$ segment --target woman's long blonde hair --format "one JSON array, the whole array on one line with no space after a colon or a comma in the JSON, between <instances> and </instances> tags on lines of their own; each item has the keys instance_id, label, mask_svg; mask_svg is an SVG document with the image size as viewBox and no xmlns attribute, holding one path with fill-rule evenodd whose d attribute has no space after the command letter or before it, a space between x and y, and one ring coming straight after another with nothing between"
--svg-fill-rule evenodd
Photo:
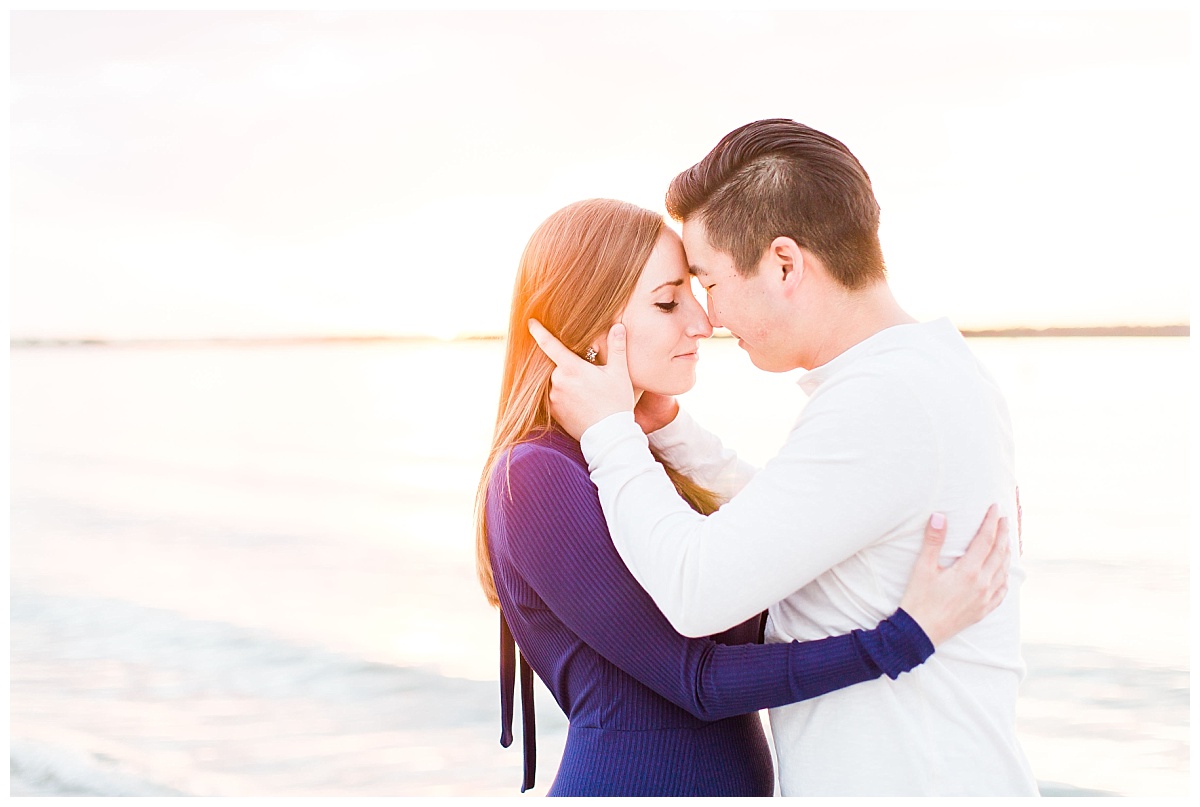
<instances>
[{"instance_id":1,"label":"woman's long blonde hair","mask_svg":"<svg viewBox=\"0 0 1200 807\"><path fill-rule=\"evenodd\" d=\"M533 233L521 257L513 293L497 417L492 444L477 490L475 513L477 571L483 591L492 605L498 605L488 546L486 511L489 484L497 465L512 446L527 440L532 433L553 427L549 411L549 388L553 365L528 332L527 321L533 317L547 327L570 350L581 353L596 340L603 339L625 307L666 223L660 215L628 203L603 198L572 203L551 215ZM718 497L663 463L681 496L700 512L710 514L720 506Z\"/></svg>"}]
</instances>

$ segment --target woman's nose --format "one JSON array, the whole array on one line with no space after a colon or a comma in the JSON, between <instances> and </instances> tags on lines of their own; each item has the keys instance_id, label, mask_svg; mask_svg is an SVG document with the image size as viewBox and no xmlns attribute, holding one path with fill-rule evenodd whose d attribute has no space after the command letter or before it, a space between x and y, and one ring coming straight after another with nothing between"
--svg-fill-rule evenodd
<instances>
[{"instance_id":1,"label":"woman's nose","mask_svg":"<svg viewBox=\"0 0 1200 807\"><path fill-rule=\"evenodd\" d=\"M703 308L702 308L697 301L694 305L694 310L686 333L691 337L707 338L711 336L713 332L713 327Z\"/></svg>"}]
</instances>

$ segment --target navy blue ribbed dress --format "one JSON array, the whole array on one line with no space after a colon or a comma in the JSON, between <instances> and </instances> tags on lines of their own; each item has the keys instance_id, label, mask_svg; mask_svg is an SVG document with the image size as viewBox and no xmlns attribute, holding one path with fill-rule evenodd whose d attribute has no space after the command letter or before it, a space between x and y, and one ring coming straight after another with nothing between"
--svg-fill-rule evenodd
<instances>
[{"instance_id":1,"label":"navy blue ribbed dress","mask_svg":"<svg viewBox=\"0 0 1200 807\"><path fill-rule=\"evenodd\" d=\"M677 633L626 569L611 542L596 492L577 442L560 431L546 431L511 449L497 464L489 483L486 513L491 559L502 615L523 656L552 693L570 722L562 761L548 796L771 796L774 772L757 710L798 701L886 674L893 678L923 662L934 650L924 632L901 610L875 629L806 643L760 645L758 618L711 638L691 639Z\"/></svg>"}]
</instances>

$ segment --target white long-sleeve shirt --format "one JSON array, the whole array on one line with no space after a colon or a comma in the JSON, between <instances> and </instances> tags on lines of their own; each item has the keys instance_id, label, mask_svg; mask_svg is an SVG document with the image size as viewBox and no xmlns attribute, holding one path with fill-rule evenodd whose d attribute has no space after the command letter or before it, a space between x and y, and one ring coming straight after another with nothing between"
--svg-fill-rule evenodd
<instances>
[{"instance_id":1,"label":"white long-sleeve shirt","mask_svg":"<svg viewBox=\"0 0 1200 807\"><path fill-rule=\"evenodd\" d=\"M734 497L711 517L700 516L678 497L629 412L614 415L586 431L581 441L616 547L635 577L681 634L694 636L715 633L769 608L768 641L809 640L874 626L898 607L931 513L944 512L950 525L943 560L961 556L990 504L996 502L1016 530L1013 444L1009 417L1002 395L949 320L887 328L800 378L809 400L778 455L756 474L682 412L674 424L652 436L666 459L701 484ZM1015 699L1023 668L1019 643L1019 588L1024 576L1018 559L1010 572L1008 597L994 613L941 645L930 661L895 681L885 678L771 711L783 795L884 794L1037 794L1036 784L1015 734Z\"/></svg>"}]
</instances>

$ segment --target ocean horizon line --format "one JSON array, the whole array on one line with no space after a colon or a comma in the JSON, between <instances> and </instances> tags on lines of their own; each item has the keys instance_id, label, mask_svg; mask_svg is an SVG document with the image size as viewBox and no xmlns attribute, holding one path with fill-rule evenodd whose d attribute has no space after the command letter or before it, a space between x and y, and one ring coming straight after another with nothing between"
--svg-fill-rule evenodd
<instances>
[{"instance_id":1,"label":"ocean horizon line","mask_svg":"<svg viewBox=\"0 0 1200 807\"><path fill-rule=\"evenodd\" d=\"M226 346L405 343L429 343L503 341L506 335L497 333L467 333L446 337L423 334L382 334L348 335L326 334L261 336L161 337L10 337L10 349L31 347L128 346ZM1041 328L1024 327L977 329L960 329L960 333L967 338L1126 337L1190 337L1190 323L1164 325L1118 325L1074 327L1060 326ZM710 338L721 339L733 338L730 333L717 333Z\"/></svg>"}]
</instances>

